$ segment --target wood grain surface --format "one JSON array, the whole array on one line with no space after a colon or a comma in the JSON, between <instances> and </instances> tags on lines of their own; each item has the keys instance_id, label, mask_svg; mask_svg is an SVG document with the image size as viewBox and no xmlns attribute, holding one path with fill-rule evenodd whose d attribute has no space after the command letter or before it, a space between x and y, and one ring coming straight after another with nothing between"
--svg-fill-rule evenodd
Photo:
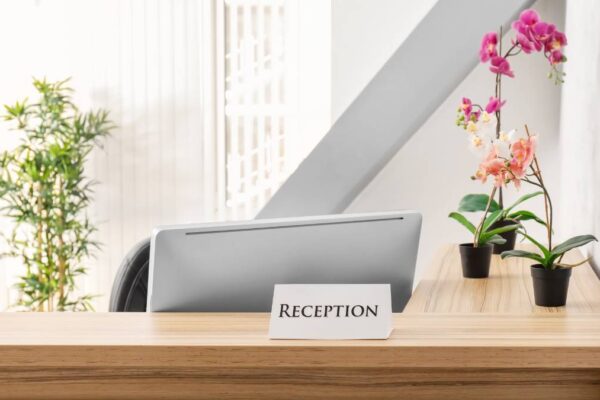
<instances>
[{"instance_id":1,"label":"wood grain surface","mask_svg":"<svg viewBox=\"0 0 600 400\"><path fill-rule=\"evenodd\" d=\"M470 313L474 312L495 313L523 313L530 314L581 313L600 312L600 281L590 265L586 263L573 269L566 306L550 308L536 306L534 302L532 280L530 273L531 261L519 258L501 259L499 255L493 255L489 279L464 279L462 275L460 257L457 245L448 245L439 250L430 266L420 281L403 313ZM578 261L584 258L577 249L565 255L565 262ZM534 250L527 245L521 247Z\"/></svg>"},{"instance_id":2,"label":"wood grain surface","mask_svg":"<svg viewBox=\"0 0 600 400\"><path fill-rule=\"evenodd\" d=\"M343 341L296 340L267 340L269 314L68 313L58 314L0 313L0 399L323 399L499 399L600 399L600 283L589 265L578 267L573 271L567 307L543 309L534 305L528 261L517 259L502 261L494 255L490 278L483 280L463 279L456 245L441 250L402 314L394 315L394 330L389 340ZM578 259L582 255L572 252L569 259Z\"/></svg>"},{"instance_id":3,"label":"wood grain surface","mask_svg":"<svg viewBox=\"0 0 600 400\"><path fill-rule=\"evenodd\" d=\"M46 314L0 313L0 399L54 398L59 399L91 398L106 399L131 398L249 398L272 399L331 398L396 398L400 395L413 399L502 399L506 398L557 399L600 399L600 314L591 313L574 315L552 314L533 315L513 314L398 314L394 316L394 330L389 340L349 341L267 340L268 314L208 314L84 313Z\"/></svg>"}]
</instances>

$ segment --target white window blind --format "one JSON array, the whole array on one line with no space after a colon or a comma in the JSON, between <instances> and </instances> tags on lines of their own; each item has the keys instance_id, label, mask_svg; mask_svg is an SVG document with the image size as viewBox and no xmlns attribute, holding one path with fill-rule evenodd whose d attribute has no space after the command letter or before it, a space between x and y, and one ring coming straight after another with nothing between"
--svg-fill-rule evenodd
<instances>
[{"instance_id":1,"label":"white window blind","mask_svg":"<svg viewBox=\"0 0 600 400\"><path fill-rule=\"evenodd\" d=\"M233 219L251 219L287 177L286 150L290 144L294 126L291 122L293 116L294 82L290 73L294 69L290 63L295 52L293 36L295 1L271 0L225 0L224 5L224 133L225 139L220 150L225 152L226 170L222 182L226 192L225 201L227 217Z\"/></svg>"}]
</instances>

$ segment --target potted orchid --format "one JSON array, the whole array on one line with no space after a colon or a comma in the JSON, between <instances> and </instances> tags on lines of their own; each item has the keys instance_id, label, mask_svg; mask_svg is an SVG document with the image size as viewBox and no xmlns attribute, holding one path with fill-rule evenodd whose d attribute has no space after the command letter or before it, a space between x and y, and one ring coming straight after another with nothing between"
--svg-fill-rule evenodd
<instances>
[{"instance_id":1,"label":"potted orchid","mask_svg":"<svg viewBox=\"0 0 600 400\"><path fill-rule=\"evenodd\" d=\"M536 11L530 9L522 12L519 18L511 24L516 34L507 50L503 52L502 31L486 33L483 37L479 52L480 62L489 64L489 68L495 78L495 90L485 106L473 102L468 98L464 98L459 108L456 123L469 133L470 148L484 160L473 179L481 179L484 183L489 174L484 173L486 169L497 167L496 154L506 160L510 159L509 149L513 143L521 143L515 130L502 130L502 109L507 102L502 97L502 79L504 75L513 79L515 75L508 60L522 53L529 54L541 51L551 64L550 78L554 78L555 83L562 83L564 74L559 70L559 65L567 60L561 51L567 43L566 36L551 24L541 21ZM523 221L531 220L544 224L543 220L530 211L524 210L513 212L515 205L504 208L503 189L510 180L496 173L494 177L494 183L497 188L497 201L493 199L491 205L491 211L504 210L493 228L519 224ZM461 201L460 211L484 211L488 199L483 195L467 195ZM510 230L500 235L506 240L504 244L494 244L494 253L499 254L504 251L513 249L517 230ZM518 190L522 171L515 171L517 180L512 180ZM517 204L541 194L526 195L517 200Z\"/></svg>"},{"instance_id":2,"label":"potted orchid","mask_svg":"<svg viewBox=\"0 0 600 400\"><path fill-rule=\"evenodd\" d=\"M502 259L512 257L526 258L537 262L530 267L534 288L534 296L536 305L550 307L565 306L572 268L586 263L589 259L570 264L563 262L563 258L566 252L597 240L594 236L589 234L572 237L561 243L553 246L553 204L542 174L537 156L533 155L533 161L529 166L530 171L523 180L543 190L546 222L546 235L547 245L543 244L525 232L519 232L537 248L540 252L532 252L524 250L514 250L506 251L501 254ZM527 126L524 126L529 140L535 142L536 136L531 135Z\"/></svg>"},{"instance_id":3,"label":"potted orchid","mask_svg":"<svg viewBox=\"0 0 600 400\"><path fill-rule=\"evenodd\" d=\"M505 239L499 235L505 232L517 229L518 225L510 225L501 227L493 228L501 214L502 209L488 214L490 201L488 201L486 212L477 226L473 224L463 215L457 212L451 212L448 216L461 224L473 234L473 241L469 243L463 243L459 245L459 250L461 258L463 277L468 278L487 278L489 274L493 245L505 243ZM493 194L489 198L493 198Z\"/></svg>"},{"instance_id":4,"label":"potted orchid","mask_svg":"<svg viewBox=\"0 0 600 400\"><path fill-rule=\"evenodd\" d=\"M502 221L502 224L496 223L493 227L499 227L517 224L519 227L523 227L522 221L532 220L545 226L545 221L530 211L526 210L515 210L520 204L534 197L543 195L543 192L539 191L538 192L530 193L524 195L519 198L512 204L503 208L493 199L490 200L488 194L469 194L463 197L459 204L458 211L463 212L471 212L484 211L489 200L490 204L489 212L499 212L498 221ZM505 243L494 243L493 254L499 254L505 251L514 249L517 230L514 229L499 234L505 241Z\"/></svg>"},{"instance_id":5,"label":"potted orchid","mask_svg":"<svg viewBox=\"0 0 600 400\"><path fill-rule=\"evenodd\" d=\"M553 25L542 21L534 10L524 10L512 26L516 35L509 50L503 55L498 37L495 33L489 33L484 36L480 53L482 62L490 61L490 70L496 74L496 96L492 98L484 110L473 106L470 101L463 100L462 113L458 121L471 135L472 147L484 152L485 156L473 178L484 182L491 176L494 180L494 189L488 198L484 211L484 221L491 207L492 201L497 191L499 192L498 209L491 214L496 213L503 209L501 190L512 182L518 189L522 182L535 186L543 194L545 217L542 222L546 229L546 243L537 240L521 229L517 232L537 247L537 252L522 250L508 250L501 253L501 258L518 257L533 260L537 264L531 265L531 274L533 279L535 303L540 306L563 306L566 302L571 268L583 264L586 260L571 264L566 263L562 260L566 252L598 240L592 235L578 235L556 245L553 239L553 204L541 171L539 160L536 154L537 136L531 134L525 125L525 137L513 138L515 132L504 133L500 128L500 109L506 102L500 100L500 82L503 75L515 77L507 58L523 53L528 54L541 52L551 65L550 78L554 78L556 83L563 83L563 73L557 68L567 59L561 51L567 43L566 36ZM495 136L487 136L485 124L489 122L490 111L494 112L496 119ZM530 214L528 218L540 222L540 218ZM507 212L504 217L508 219L511 213Z\"/></svg>"},{"instance_id":6,"label":"potted orchid","mask_svg":"<svg viewBox=\"0 0 600 400\"><path fill-rule=\"evenodd\" d=\"M562 306L566 304L571 268L584 264L588 259L573 264L569 264L562 261L566 252L598 240L592 235L581 235L573 237L553 247L553 204L542 174L537 157L534 153L527 175L523 178L524 182L534 185L542 190L544 197L546 235L547 245L543 244L523 231L519 232L537 248L540 252L532 252L524 250L514 250L506 251L501 254L502 259L510 257L517 257L529 259L537 262L530 267L533 280L535 304L539 306L553 307ZM531 135L527 126L525 126L528 142L535 143L536 136ZM505 173L510 174L506 169Z\"/></svg>"},{"instance_id":7,"label":"potted orchid","mask_svg":"<svg viewBox=\"0 0 600 400\"><path fill-rule=\"evenodd\" d=\"M514 231L520 226L518 222L499 225L500 220L511 210L505 210L498 206L492 211L492 202L498 190L512 182L516 187L520 186L521 179L525 174L524 172L532 161L535 149L535 140L527 141L519 140L514 142L507 142L501 147L499 143L492 146L487 156L481 163L474 177L485 183L491 175L495 181L490 195L485 197L486 201L483 215L477 227L469 226L468 221L465 216L457 212L450 213L449 217L454 219L471 231L474 236L473 242L459 245L464 277L487 277L489 273L489 266L493 249L492 245L503 245L507 240L499 235ZM502 148L506 155L501 154L497 150ZM466 208L464 203L462 209Z\"/></svg>"}]
</instances>

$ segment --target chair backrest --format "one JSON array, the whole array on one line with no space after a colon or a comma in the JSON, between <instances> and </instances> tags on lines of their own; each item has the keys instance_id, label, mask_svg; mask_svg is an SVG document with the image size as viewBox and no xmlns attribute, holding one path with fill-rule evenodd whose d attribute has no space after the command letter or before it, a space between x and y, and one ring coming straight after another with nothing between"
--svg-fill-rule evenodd
<instances>
[{"instance_id":1,"label":"chair backrest","mask_svg":"<svg viewBox=\"0 0 600 400\"><path fill-rule=\"evenodd\" d=\"M134 246L124 258L115 277L111 293L109 305L109 311L114 312L142 312L146 311L146 307L148 290L148 282L150 247L150 238L147 238Z\"/></svg>"}]
</instances>

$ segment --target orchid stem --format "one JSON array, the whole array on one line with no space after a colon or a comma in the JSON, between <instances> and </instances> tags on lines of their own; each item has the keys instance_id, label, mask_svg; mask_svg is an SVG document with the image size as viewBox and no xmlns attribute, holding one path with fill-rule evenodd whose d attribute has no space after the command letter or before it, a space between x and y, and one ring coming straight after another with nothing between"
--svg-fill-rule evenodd
<instances>
[{"instance_id":1,"label":"orchid stem","mask_svg":"<svg viewBox=\"0 0 600 400\"><path fill-rule=\"evenodd\" d=\"M534 154L533 161L533 166L531 166L532 171L538 182L535 186L539 186L543 190L544 194L544 202L546 221L548 248L550 250L552 250L552 242L553 220L553 207L551 199L549 193L543 180L542 173L537 158ZM525 128L527 136L531 137L527 124L525 124ZM530 183L536 184L533 181L527 180Z\"/></svg>"},{"instance_id":2,"label":"orchid stem","mask_svg":"<svg viewBox=\"0 0 600 400\"><path fill-rule=\"evenodd\" d=\"M501 125L501 111L499 106L495 113L496 119L496 139L499 139L500 135ZM496 82L495 93L496 97L501 105L501 75L499 72L496 76ZM502 54L502 49L503 29L500 25L499 34L499 53ZM498 192L498 203L500 208L503 209L503 193L501 187Z\"/></svg>"},{"instance_id":3,"label":"orchid stem","mask_svg":"<svg viewBox=\"0 0 600 400\"><path fill-rule=\"evenodd\" d=\"M492 201L495 195L497 188L495 185L488 199L484 214L475 232L474 237L474 241L473 246L478 248L479 244L479 240L483 226L490 208L491 204Z\"/></svg>"}]
</instances>

